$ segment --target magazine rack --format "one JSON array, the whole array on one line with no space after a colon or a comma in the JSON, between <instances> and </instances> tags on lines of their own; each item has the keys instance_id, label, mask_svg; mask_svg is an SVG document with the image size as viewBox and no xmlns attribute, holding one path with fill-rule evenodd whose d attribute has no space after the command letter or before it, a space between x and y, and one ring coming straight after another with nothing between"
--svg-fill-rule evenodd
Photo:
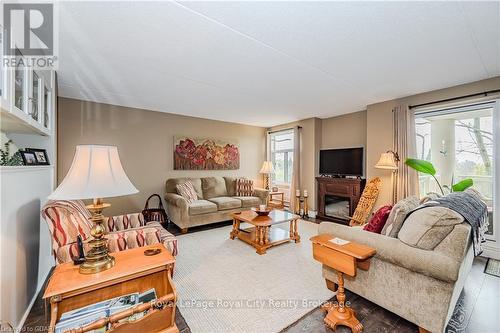
<instances>
[{"instance_id":1,"label":"magazine rack","mask_svg":"<svg viewBox=\"0 0 500 333\"><path fill-rule=\"evenodd\" d=\"M176 290L171 278L175 260L168 250L160 244L148 246L114 253L116 263L114 267L98 274L86 275L78 273L78 267L71 263L67 263L56 266L45 291L44 298L50 300L51 310L51 316L49 332L54 332L57 323L63 313L102 301L128 294L137 292L141 293L155 287L157 297L156 301L137 305L82 327L68 331L73 333L78 332L87 332L110 325L106 332L118 333L139 332L161 332L170 333L179 332L175 324ZM143 317L134 321L121 321L135 313L139 313L149 310ZM145 249L161 248L161 253L151 256L144 256Z\"/></svg>"}]
</instances>

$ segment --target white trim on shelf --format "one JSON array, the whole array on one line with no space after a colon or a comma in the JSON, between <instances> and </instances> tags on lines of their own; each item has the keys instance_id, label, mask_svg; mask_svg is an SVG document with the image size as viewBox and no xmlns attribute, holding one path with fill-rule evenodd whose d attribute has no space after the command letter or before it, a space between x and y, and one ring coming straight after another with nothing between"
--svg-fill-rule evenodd
<instances>
[{"instance_id":1,"label":"white trim on shelf","mask_svg":"<svg viewBox=\"0 0 500 333\"><path fill-rule=\"evenodd\" d=\"M3 172L21 172L38 171L42 170L47 169L49 170L54 168L54 166L52 165L42 165L36 166L0 166L0 171Z\"/></svg>"}]
</instances>

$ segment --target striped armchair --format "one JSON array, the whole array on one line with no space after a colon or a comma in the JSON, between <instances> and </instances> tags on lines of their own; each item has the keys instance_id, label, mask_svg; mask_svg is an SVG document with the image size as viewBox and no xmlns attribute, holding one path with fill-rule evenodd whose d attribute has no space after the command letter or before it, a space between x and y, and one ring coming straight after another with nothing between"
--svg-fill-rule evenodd
<instances>
[{"instance_id":1,"label":"striped armchair","mask_svg":"<svg viewBox=\"0 0 500 333\"><path fill-rule=\"evenodd\" d=\"M81 236L84 244L84 252L88 251L88 241L92 239L90 231L92 227L90 220L91 214L83 202L78 200L74 201L57 200L55 201L50 201L42 208L42 215L47 223L52 237L52 248L57 264L71 261L72 256L76 256L78 254L76 241L79 234ZM177 253L177 241L175 237L166 230L157 222L151 222L145 223L142 213L136 213L110 217L105 224L106 232L106 236L110 252L116 252L132 248L161 243L173 253L174 257Z\"/></svg>"}]
</instances>

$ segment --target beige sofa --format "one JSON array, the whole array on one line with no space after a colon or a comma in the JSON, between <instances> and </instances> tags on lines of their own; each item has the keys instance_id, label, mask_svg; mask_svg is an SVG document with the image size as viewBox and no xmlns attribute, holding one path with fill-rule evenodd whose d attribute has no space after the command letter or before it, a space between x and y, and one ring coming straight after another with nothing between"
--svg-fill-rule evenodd
<instances>
[{"instance_id":1,"label":"beige sofa","mask_svg":"<svg viewBox=\"0 0 500 333\"><path fill-rule=\"evenodd\" d=\"M173 223L180 227L183 233L187 232L189 227L204 225L217 222L232 220L230 213L236 212L263 204L266 204L269 190L255 188L252 196L236 196L236 177L205 177L203 178L171 178L166 181L166 191L165 198L167 205L167 212L170 219ZM177 194L176 185L187 181L190 181L193 185L198 196L198 200L192 203L188 203L184 198Z\"/></svg>"},{"instance_id":2,"label":"beige sofa","mask_svg":"<svg viewBox=\"0 0 500 333\"><path fill-rule=\"evenodd\" d=\"M319 227L319 234L327 233L344 239L361 243L376 249L377 253L371 261L370 269L366 271L358 269L357 276L353 278L345 275L345 288L355 293L402 317L424 329L434 333L443 332L453 312L459 296L472 265L473 257L473 251L470 240L470 226L466 223L457 224L449 234L432 250L424 250L404 244L400 239L365 231L360 228L355 228L328 222L322 222ZM329 285L337 280L336 272L327 266L323 266L323 276Z\"/></svg>"}]
</instances>

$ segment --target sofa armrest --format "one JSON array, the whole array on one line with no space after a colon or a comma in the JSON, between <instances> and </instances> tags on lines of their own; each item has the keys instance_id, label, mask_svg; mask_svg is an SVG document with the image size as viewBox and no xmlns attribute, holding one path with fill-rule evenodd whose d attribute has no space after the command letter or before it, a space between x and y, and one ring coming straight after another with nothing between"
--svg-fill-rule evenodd
<instances>
[{"instance_id":1,"label":"sofa armrest","mask_svg":"<svg viewBox=\"0 0 500 333\"><path fill-rule=\"evenodd\" d=\"M269 194L269 190L261 188L254 188L254 190L253 195L259 198L262 205L267 203L268 196Z\"/></svg>"},{"instance_id":2,"label":"sofa armrest","mask_svg":"<svg viewBox=\"0 0 500 333\"><path fill-rule=\"evenodd\" d=\"M187 228L190 226L189 211L188 203L186 199L179 195L175 193L166 193L165 195L166 207L167 213L170 220L180 228Z\"/></svg>"},{"instance_id":3,"label":"sofa armrest","mask_svg":"<svg viewBox=\"0 0 500 333\"><path fill-rule=\"evenodd\" d=\"M319 234L327 233L340 238L356 242L375 248L377 252L375 257L379 259L421 274L429 276L443 281L452 282L457 281L460 267L460 263L453 258L441 252L435 251L424 250L412 247L402 242L398 239L362 230L361 228L354 228L347 226L329 222L322 222L319 227Z\"/></svg>"},{"instance_id":4,"label":"sofa armrest","mask_svg":"<svg viewBox=\"0 0 500 333\"><path fill-rule=\"evenodd\" d=\"M187 209L188 205L188 203L186 199L180 195L179 195L175 193L166 193L164 198L167 204L167 205L171 205L175 206L179 208L183 208Z\"/></svg>"}]
</instances>

